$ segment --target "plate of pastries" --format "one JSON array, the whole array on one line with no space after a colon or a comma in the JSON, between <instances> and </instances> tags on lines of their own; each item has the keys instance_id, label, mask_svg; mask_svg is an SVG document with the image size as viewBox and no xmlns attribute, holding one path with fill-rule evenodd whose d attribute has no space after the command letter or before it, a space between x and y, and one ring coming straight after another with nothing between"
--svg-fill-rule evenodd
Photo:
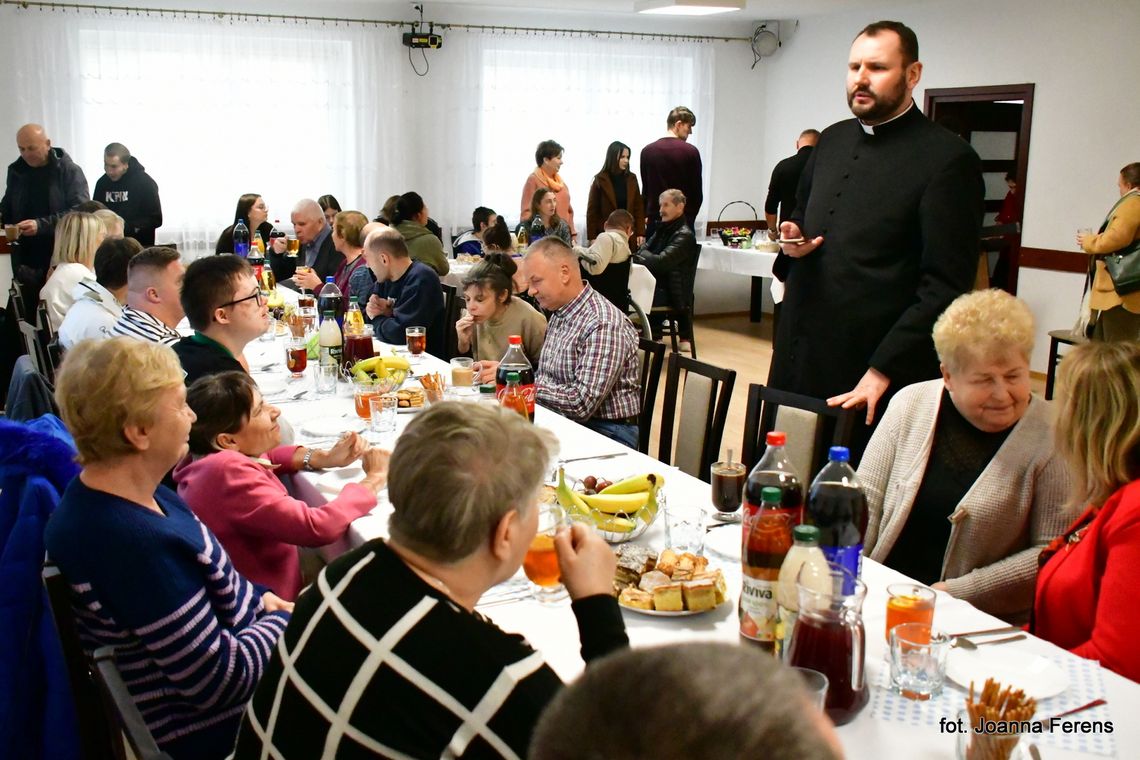
<instances>
[{"instance_id":1,"label":"plate of pastries","mask_svg":"<svg viewBox=\"0 0 1140 760\"><path fill-rule=\"evenodd\" d=\"M672 549L664 549L659 554L646 547L627 544L616 550L617 560L613 590L620 606L637 613L653 616L676 617L702 614L717 608L727 601L727 590L723 572L718 568L711 568L706 557Z\"/></svg>"}]
</instances>

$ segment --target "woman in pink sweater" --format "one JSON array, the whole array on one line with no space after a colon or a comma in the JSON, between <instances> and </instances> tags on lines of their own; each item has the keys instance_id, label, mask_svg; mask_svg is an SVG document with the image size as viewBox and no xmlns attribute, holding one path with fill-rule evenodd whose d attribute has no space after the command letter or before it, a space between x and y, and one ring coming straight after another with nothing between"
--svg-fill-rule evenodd
<instances>
[{"instance_id":1,"label":"woman in pink sweater","mask_svg":"<svg viewBox=\"0 0 1140 760\"><path fill-rule=\"evenodd\" d=\"M532 203L535 193L539 188L547 188L556 195L558 212L569 228L572 240L576 240L577 232L574 222L574 212L571 202L570 193L559 172L563 162L563 146L552 140L546 140L538 144L535 156L537 167L527 178L525 182L520 203L521 222L527 222L535 214Z\"/></svg>"},{"instance_id":2,"label":"woman in pink sweater","mask_svg":"<svg viewBox=\"0 0 1140 760\"><path fill-rule=\"evenodd\" d=\"M241 574L292 602L303 587L297 546L315 547L328 544L341 537L353 520L369 512L376 505L376 495L386 484L389 452L371 448L353 432L327 451L297 446L280 446L279 409L265 402L252 379L243 372L228 372L200 378L189 388L186 400L197 416L189 436L190 455L172 473L180 494L200 520L214 532ZM292 496L279 476L309 470L345 466L360 458L366 476L358 483L347 484L337 498L315 508Z\"/></svg>"}]
</instances>

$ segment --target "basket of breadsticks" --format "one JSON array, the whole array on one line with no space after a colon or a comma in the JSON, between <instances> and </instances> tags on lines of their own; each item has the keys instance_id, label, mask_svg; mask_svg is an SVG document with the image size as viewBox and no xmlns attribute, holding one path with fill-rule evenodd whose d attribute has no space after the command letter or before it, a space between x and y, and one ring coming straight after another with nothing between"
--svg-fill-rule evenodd
<instances>
[{"instance_id":1,"label":"basket of breadsticks","mask_svg":"<svg viewBox=\"0 0 1140 760\"><path fill-rule=\"evenodd\" d=\"M975 692L975 684L971 682L965 710L961 714L961 719L966 725L959 729L958 759L963 760L1011 760L1022 757L1019 748L1023 735L1033 734L1033 717L1036 711L1036 700L1027 697L1024 691L1003 686L992 679L987 679L979 694Z\"/></svg>"}]
</instances>

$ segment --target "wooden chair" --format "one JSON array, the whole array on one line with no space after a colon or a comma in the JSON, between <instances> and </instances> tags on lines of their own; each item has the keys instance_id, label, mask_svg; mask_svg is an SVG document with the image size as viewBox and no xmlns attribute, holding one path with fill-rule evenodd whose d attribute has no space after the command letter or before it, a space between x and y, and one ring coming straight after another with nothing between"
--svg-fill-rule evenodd
<instances>
[{"instance_id":1,"label":"wooden chair","mask_svg":"<svg viewBox=\"0 0 1140 760\"><path fill-rule=\"evenodd\" d=\"M748 390L742 454L742 460L750 471L763 454L767 433L779 429L788 434L786 450L794 468L806 486L827 460L828 450L831 446L850 446L860 410L828 406L824 400L775 389L758 384L750 384Z\"/></svg>"},{"instance_id":2,"label":"wooden chair","mask_svg":"<svg viewBox=\"0 0 1140 760\"><path fill-rule=\"evenodd\" d=\"M41 574L55 626L63 652L76 711L79 735L83 748L85 760L116 760L120 757L112 751L112 738L96 684L80 640L71 604L68 584L57 566L46 560Z\"/></svg>"},{"instance_id":3,"label":"wooden chair","mask_svg":"<svg viewBox=\"0 0 1140 760\"><path fill-rule=\"evenodd\" d=\"M709 482L711 464L718 456L736 375L735 370L724 369L671 352L668 361L664 403L657 457L664 464L673 464L688 474ZM679 403L680 411L676 450L673 445L675 420ZM681 369L686 371L683 391L681 387Z\"/></svg>"},{"instance_id":4,"label":"wooden chair","mask_svg":"<svg viewBox=\"0 0 1140 760\"><path fill-rule=\"evenodd\" d=\"M159 749L116 666L114 647L107 646L96 650L93 655L95 680L98 685L109 719L122 738L114 743L117 760L170 760L170 756Z\"/></svg>"},{"instance_id":5,"label":"wooden chair","mask_svg":"<svg viewBox=\"0 0 1140 760\"><path fill-rule=\"evenodd\" d=\"M650 432L653 419L662 366L664 362L665 346L661 343L640 337L638 349L640 371L641 411L639 418L639 452L649 454Z\"/></svg>"},{"instance_id":6,"label":"wooden chair","mask_svg":"<svg viewBox=\"0 0 1140 760\"><path fill-rule=\"evenodd\" d=\"M662 339L668 336L670 340L671 349L673 353L679 353L679 340L689 340L692 358L696 358L694 314L692 300L683 310L667 306L656 306L651 308L651 313L661 316L668 320L668 324L663 324L661 330ZM681 334L681 319L685 319L691 328L692 335L687 337Z\"/></svg>"},{"instance_id":7,"label":"wooden chair","mask_svg":"<svg viewBox=\"0 0 1140 760\"><path fill-rule=\"evenodd\" d=\"M458 346L458 336L455 329L455 325L458 320L462 306L462 299L459 295L458 289L451 285L441 284L444 300L444 327L447 332L445 338L445 356L440 358L448 360L459 355Z\"/></svg>"},{"instance_id":8,"label":"wooden chair","mask_svg":"<svg viewBox=\"0 0 1140 760\"><path fill-rule=\"evenodd\" d=\"M1045 400L1052 400L1054 391L1057 368L1062 358L1059 352L1059 345L1075 345L1087 342L1088 338L1071 330L1054 330L1048 332L1050 339L1050 346L1047 366L1046 383L1044 395Z\"/></svg>"}]
</instances>

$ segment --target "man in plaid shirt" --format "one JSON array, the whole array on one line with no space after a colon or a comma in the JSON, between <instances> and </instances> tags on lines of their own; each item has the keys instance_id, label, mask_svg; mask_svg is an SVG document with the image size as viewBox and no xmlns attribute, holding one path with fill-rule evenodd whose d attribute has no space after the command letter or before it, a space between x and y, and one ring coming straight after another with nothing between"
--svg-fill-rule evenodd
<instances>
[{"instance_id":1,"label":"man in plaid shirt","mask_svg":"<svg viewBox=\"0 0 1140 760\"><path fill-rule=\"evenodd\" d=\"M635 450L638 445L640 397L636 332L625 314L583 281L577 257L572 249L559 239L550 237L533 244L523 264L529 291L543 309L551 312L536 378L536 400L543 405Z\"/></svg>"}]
</instances>

